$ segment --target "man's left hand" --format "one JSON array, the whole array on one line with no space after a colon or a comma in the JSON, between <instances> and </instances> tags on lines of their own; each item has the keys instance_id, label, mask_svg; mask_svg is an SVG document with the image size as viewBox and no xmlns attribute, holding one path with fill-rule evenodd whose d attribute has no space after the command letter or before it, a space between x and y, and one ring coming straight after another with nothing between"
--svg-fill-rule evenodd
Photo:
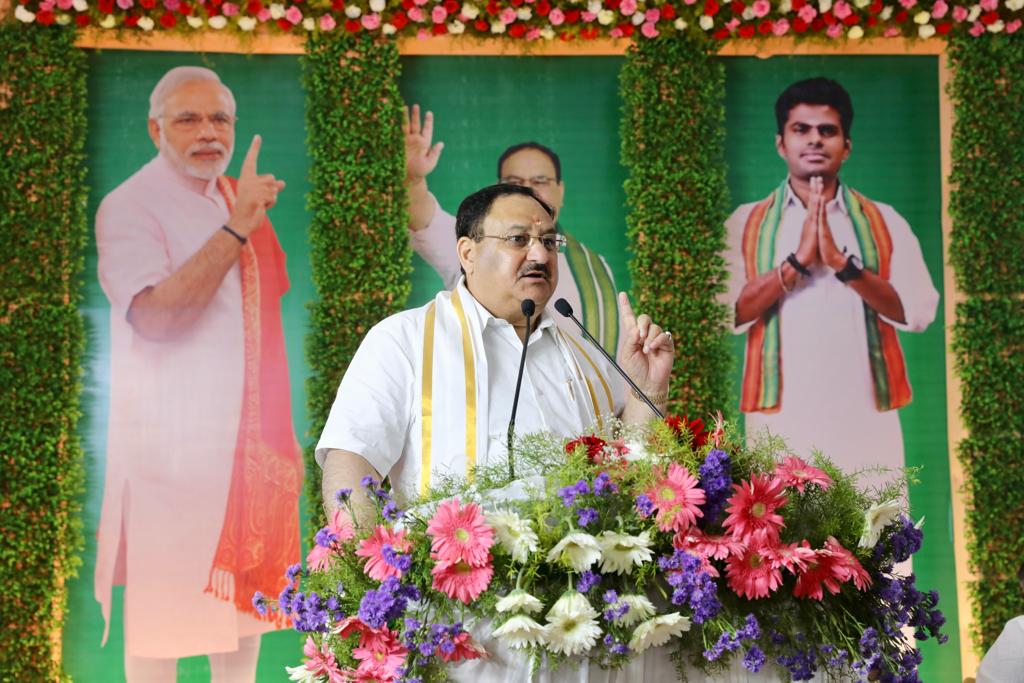
<instances>
[{"instance_id":1,"label":"man's left hand","mask_svg":"<svg viewBox=\"0 0 1024 683\"><path fill-rule=\"evenodd\" d=\"M846 264L846 258L836 245L827 219L826 203L822 197L817 204L818 216L817 224L818 228L818 237L817 242L821 261L834 271L840 271ZM820 196L823 190L823 181L819 176L811 179L812 193L816 193Z\"/></svg>"},{"instance_id":2,"label":"man's left hand","mask_svg":"<svg viewBox=\"0 0 1024 683\"><path fill-rule=\"evenodd\" d=\"M674 358L674 347L671 334L653 322L649 315L635 315L626 293L620 291L618 303L625 336L625 341L619 352L619 363L634 382L647 394L663 394L667 392Z\"/></svg>"}]
</instances>

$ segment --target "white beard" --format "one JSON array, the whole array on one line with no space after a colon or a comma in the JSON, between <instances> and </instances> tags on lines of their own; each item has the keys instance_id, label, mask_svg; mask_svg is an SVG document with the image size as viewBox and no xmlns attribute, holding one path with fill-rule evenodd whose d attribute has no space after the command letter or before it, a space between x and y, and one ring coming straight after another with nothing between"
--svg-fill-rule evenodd
<instances>
[{"instance_id":1,"label":"white beard","mask_svg":"<svg viewBox=\"0 0 1024 683\"><path fill-rule=\"evenodd\" d=\"M207 181L212 180L224 174L230 162L233 152L233 146L229 149L219 142L203 143L196 143L188 148L184 157L178 154L174 147L168 143L163 127L160 127L160 150L174 166L186 175ZM221 161L214 166L189 162L189 154L200 149L210 149L213 148L223 153Z\"/></svg>"}]
</instances>

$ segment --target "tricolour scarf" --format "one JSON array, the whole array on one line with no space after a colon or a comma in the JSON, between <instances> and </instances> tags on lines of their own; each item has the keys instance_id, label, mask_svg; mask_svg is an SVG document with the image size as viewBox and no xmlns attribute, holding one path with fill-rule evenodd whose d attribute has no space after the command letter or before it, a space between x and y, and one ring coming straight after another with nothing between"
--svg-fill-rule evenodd
<instances>
[{"instance_id":1,"label":"tricolour scarf","mask_svg":"<svg viewBox=\"0 0 1024 683\"><path fill-rule=\"evenodd\" d=\"M260 619L277 621L281 618L259 615L251 602L256 591L276 596L286 583L282 570L300 559L298 501L304 470L292 422L288 371L279 300L289 287L284 254L268 219L264 221L243 246L239 261L241 277L244 336L244 374L242 407L225 515L206 590ZM222 177L217 180L230 212L235 202L236 179Z\"/></svg>"},{"instance_id":2,"label":"tricolour scarf","mask_svg":"<svg viewBox=\"0 0 1024 683\"><path fill-rule=\"evenodd\" d=\"M781 408L782 382L779 305L775 303L748 329L740 410L744 412L776 412ZM877 409L883 411L899 408L910 402L911 394L904 358L895 328L880 318L875 310L864 304L868 352ZM778 267L775 251L778 230L782 220L788 179L774 193L754 207L746 221L742 245L747 281ZM858 192L840 185L859 246L864 267L885 280L889 280L892 246L889 231L877 206Z\"/></svg>"}]
</instances>

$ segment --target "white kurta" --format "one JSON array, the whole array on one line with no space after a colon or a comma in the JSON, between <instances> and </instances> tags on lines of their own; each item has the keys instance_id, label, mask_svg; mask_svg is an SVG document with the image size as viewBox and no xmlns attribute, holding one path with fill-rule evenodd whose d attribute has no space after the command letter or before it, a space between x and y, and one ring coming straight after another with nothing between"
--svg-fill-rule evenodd
<instances>
[{"instance_id":1,"label":"white kurta","mask_svg":"<svg viewBox=\"0 0 1024 683\"><path fill-rule=\"evenodd\" d=\"M781 409L776 413L753 412L745 414L747 435L753 435L765 429L784 438L793 452L805 457L818 448L846 472L874 466L897 468L904 466L903 438L897 410L877 411L869 361L863 301L853 289L838 281L831 270L821 263L811 268L813 276L781 299L779 314L780 325ZM902 331L920 332L933 322L939 297L925 264L919 243L905 220L891 206L876 202L892 237L891 283L904 307L906 323L899 323L880 317ZM731 313L747 280L742 253L742 238L746 221L755 204L741 205L726 222L728 240L727 261L730 281L723 300ZM797 249L807 209L788 187L775 250L777 263ZM838 249L860 256L859 245L841 193L826 205L827 219ZM732 327L737 335L745 333L752 323Z\"/></svg>"},{"instance_id":2,"label":"white kurta","mask_svg":"<svg viewBox=\"0 0 1024 683\"><path fill-rule=\"evenodd\" d=\"M126 319L134 295L175 273L225 222L229 213L214 180L208 183L182 175L160 155L105 197L96 216L99 281L111 304L111 391L105 486L98 535L94 590L109 628L111 585L125 583L125 649L130 656L168 658L237 650L238 638L270 630L274 627L237 612L233 604L204 593L225 512L242 403L244 342L239 265L233 265L202 315L186 333L171 341L152 341L138 335Z\"/></svg>"},{"instance_id":3,"label":"white kurta","mask_svg":"<svg viewBox=\"0 0 1024 683\"><path fill-rule=\"evenodd\" d=\"M442 279L446 288L451 289L459 279L461 274L456 248L455 226L456 218L442 209L435 199L435 209L433 217L427 227L419 231L409 231L411 246L438 274ZM581 296L566 255L563 249L557 256L559 280L547 307L551 316L560 327L574 333L576 328L573 322L557 313L553 308L554 302L563 297L571 306L576 316L582 320ZM624 337L620 320L619 339L621 343ZM599 257L603 266L610 271L603 257ZM596 294L600 299L600 290Z\"/></svg>"},{"instance_id":4,"label":"white kurta","mask_svg":"<svg viewBox=\"0 0 1024 683\"><path fill-rule=\"evenodd\" d=\"M1008 621L1000 635L981 661L976 678L976 683L1024 683L1024 616L1019 616Z\"/></svg>"}]
</instances>

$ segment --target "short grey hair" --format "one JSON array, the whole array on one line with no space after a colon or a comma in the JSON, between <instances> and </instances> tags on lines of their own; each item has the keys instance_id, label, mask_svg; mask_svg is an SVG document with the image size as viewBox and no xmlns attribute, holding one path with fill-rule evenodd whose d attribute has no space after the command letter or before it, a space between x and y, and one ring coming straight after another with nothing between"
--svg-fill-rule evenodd
<instances>
[{"instance_id":1,"label":"short grey hair","mask_svg":"<svg viewBox=\"0 0 1024 683\"><path fill-rule=\"evenodd\" d=\"M232 92L220 79L214 71L203 67L188 66L174 67L166 73L155 86L150 96L149 118L156 119L163 115L164 105L169 96L179 87L185 83L193 81L211 81L221 86L226 94L231 106L230 114L234 115L236 110L236 103Z\"/></svg>"}]
</instances>

